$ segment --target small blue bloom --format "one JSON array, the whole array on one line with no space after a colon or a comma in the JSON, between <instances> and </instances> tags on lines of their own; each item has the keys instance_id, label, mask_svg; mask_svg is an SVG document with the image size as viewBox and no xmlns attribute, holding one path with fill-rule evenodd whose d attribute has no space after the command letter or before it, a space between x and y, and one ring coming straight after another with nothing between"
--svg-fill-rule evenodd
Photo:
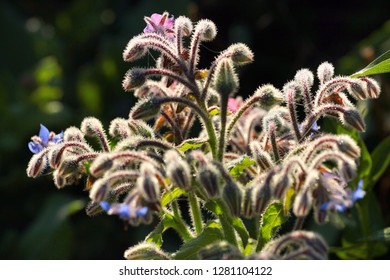
<instances>
[{"instance_id":1,"label":"small blue bloom","mask_svg":"<svg viewBox=\"0 0 390 280\"><path fill-rule=\"evenodd\" d=\"M343 212L352 207L356 200L361 199L365 196L365 191L362 189L363 185L363 180L360 180L357 187L355 191L353 191L349 189L346 190L346 196L341 193L332 194L331 199L331 200L324 203L320 206L320 210L325 211L332 210L330 211Z\"/></svg>"},{"instance_id":2,"label":"small blue bloom","mask_svg":"<svg viewBox=\"0 0 390 280\"><path fill-rule=\"evenodd\" d=\"M110 215L118 215L122 218L126 219L130 218L134 218L144 216L146 215L148 211L148 207L132 207L131 205L124 203L115 203L111 204L106 201L102 201L99 203L103 210L107 212Z\"/></svg>"},{"instance_id":3,"label":"small blue bloom","mask_svg":"<svg viewBox=\"0 0 390 280\"><path fill-rule=\"evenodd\" d=\"M40 128L39 135L37 136L33 136L28 144L29 150L34 154L38 153L50 145L59 143L63 141L63 132L62 132L58 134L54 134L53 132L49 132L49 131L44 125L40 124Z\"/></svg>"}]
</instances>

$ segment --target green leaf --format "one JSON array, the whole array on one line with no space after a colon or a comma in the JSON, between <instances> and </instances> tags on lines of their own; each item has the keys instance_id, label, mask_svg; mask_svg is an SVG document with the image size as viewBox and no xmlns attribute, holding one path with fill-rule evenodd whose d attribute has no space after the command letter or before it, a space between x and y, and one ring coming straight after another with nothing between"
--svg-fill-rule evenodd
<instances>
[{"instance_id":1,"label":"green leaf","mask_svg":"<svg viewBox=\"0 0 390 280\"><path fill-rule=\"evenodd\" d=\"M366 240L373 241L381 241L390 242L390 227L388 227L374 233L366 238Z\"/></svg>"},{"instance_id":2,"label":"green leaf","mask_svg":"<svg viewBox=\"0 0 390 280\"><path fill-rule=\"evenodd\" d=\"M247 155L243 155L243 156L231 161L227 164L227 167L229 170L230 175L235 178L239 177L245 169L249 167L255 163L255 161L248 156Z\"/></svg>"},{"instance_id":3,"label":"green leaf","mask_svg":"<svg viewBox=\"0 0 390 280\"><path fill-rule=\"evenodd\" d=\"M199 236L186 242L174 255L174 259L181 260L191 259L190 260L198 259L197 255L200 250L206 246L218 240L223 240L223 234L220 225L212 220L207 226Z\"/></svg>"},{"instance_id":4,"label":"green leaf","mask_svg":"<svg viewBox=\"0 0 390 280\"><path fill-rule=\"evenodd\" d=\"M212 106L214 107L210 108L208 112L210 117L215 116L220 114L220 108L216 106Z\"/></svg>"},{"instance_id":5,"label":"green leaf","mask_svg":"<svg viewBox=\"0 0 390 280\"><path fill-rule=\"evenodd\" d=\"M260 232L259 240L256 251L259 251L267 242L271 240L271 239L279 228L287 219L286 215L284 213L284 208L282 203L278 202L274 202L273 204L269 205L264 214L263 214Z\"/></svg>"},{"instance_id":6,"label":"green leaf","mask_svg":"<svg viewBox=\"0 0 390 280\"><path fill-rule=\"evenodd\" d=\"M369 178L369 180L367 188L371 189L387 169L390 163L390 136L389 136L380 143L374 150L371 155L372 161L372 166Z\"/></svg>"},{"instance_id":7,"label":"green leaf","mask_svg":"<svg viewBox=\"0 0 390 280\"><path fill-rule=\"evenodd\" d=\"M249 237L249 233L246 228L243 222L240 218L233 218L233 221L232 219L234 229L237 231L242 241L242 245L244 249L247 246Z\"/></svg>"},{"instance_id":8,"label":"green leaf","mask_svg":"<svg viewBox=\"0 0 390 280\"><path fill-rule=\"evenodd\" d=\"M185 190L175 187L172 191L168 191L163 194L161 200L161 206L163 207L167 205L176 198L184 194L185 192Z\"/></svg>"},{"instance_id":9,"label":"green leaf","mask_svg":"<svg viewBox=\"0 0 390 280\"><path fill-rule=\"evenodd\" d=\"M204 145L206 142L207 144L207 140L202 139L198 138L191 138L193 139L189 139L181 143L177 148L178 150L182 152L186 152L188 150L193 149L197 149Z\"/></svg>"},{"instance_id":10,"label":"green leaf","mask_svg":"<svg viewBox=\"0 0 390 280\"><path fill-rule=\"evenodd\" d=\"M390 71L390 50L383 54L373 61L363 69L351 75L351 77L356 78L354 77L359 77L377 74L385 73L389 73Z\"/></svg>"}]
</instances>

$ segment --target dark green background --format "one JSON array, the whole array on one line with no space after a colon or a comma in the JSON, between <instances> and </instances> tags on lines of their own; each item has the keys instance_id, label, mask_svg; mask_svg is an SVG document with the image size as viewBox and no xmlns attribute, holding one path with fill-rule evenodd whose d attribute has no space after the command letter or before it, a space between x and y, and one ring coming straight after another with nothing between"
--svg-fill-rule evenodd
<instances>
[{"instance_id":1,"label":"dark green background","mask_svg":"<svg viewBox=\"0 0 390 280\"><path fill-rule=\"evenodd\" d=\"M240 95L248 96L261 84L271 83L279 87L294 76L296 70L306 67L314 70L323 61L333 62L337 74L350 74L366 65L374 57L390 48L390 2L381 0L361 1L272 1L168 0L98 1L94 0L72 1L14 0L0 2L0 217L0 259L121 259L126 248L142 240L148 231L148 227L128 228L116 217L101 216L89 218L82 209L87 197L82 184L57 191L49 174L34 180L26 177L25 170L31 154L27 146L30 137L39 132L39 124L43 123L51 130L58 132L72 125L79 126L84 117L92 115L101 119L106 127L114 117L126 117L134 101L132 94L123 92L121 85L122 77L130 65L122 61L122 51L131 37L141 32L145 26L143 16L167 11L176 16L185 15L196 21L201 18L209 18L215 22L219 32L215 42L205 44L201 52L201 66L207 67L213 57L231 43L240 41L248 44L255 54L255 62L241 70ZM390 132L389 107L390 92L389 74L379 77L383 84L383 91L380 100L368 103L367 120L369 128L364 137L370 151ZM390 225L390 178L387 171L375 188L386 225ZM172 251L176 246L176 239L172 237L164 246ZM150 56L143 63L152 63L154 57Z\"/></svg>"}]
</instances>

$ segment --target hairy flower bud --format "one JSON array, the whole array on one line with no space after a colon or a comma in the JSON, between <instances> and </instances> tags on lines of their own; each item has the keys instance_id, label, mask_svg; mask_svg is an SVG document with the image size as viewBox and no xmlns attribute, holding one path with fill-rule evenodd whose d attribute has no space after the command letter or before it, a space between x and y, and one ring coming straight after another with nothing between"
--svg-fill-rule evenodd
<instances>
[{"instance_id":1,"label":"hairy flower bud","mask_svg":"<svg viewBox=\"0 0 390 280\"><path fill-rule=\"evenodd\" d=\"M342 114L341 115L341 120L344 125L347 125L352 127L353 128L354 128L360 132L364 132L365 130L365 126L364 122L361 117L359 113L356 109L348 109Z\"/></svg>"},{"instance_id":2,"label":"hairy flower bud","mask_svg":"<svg viewBox=\"0 0 390 280\"><path fill-rule=\"evenodd\" d=\"M231 53L230 57L234 64L237 65L244 65L253 62L254 56L253 52L250 50L248 46L242 43L235 43L237 44L232 44L226 51L229 53Z\"/></svg>"},{"instance_id":3,"label":"hairy flower bud","mask_svg":"<svg viewBox=\"0 0 390 280\"><path fill-rule=\"evenodd\" d=\"M122 118L115 118L115 119L111 121L109 128L109 134L113 137L119 139L124 139L130 136L131 133L128 125L127 120L126 120Z\"/></svg>"},{"instance_id":4,"label":"hairy flower bud","mask_svg":"<svg viewBox=\"0 0 390 280\"><path fill-rule=\"evenodd\" d=\"M340 135L339 137L338 135L337 145L340 151L346 154L352 158L359 158L361 153L360 150L359 146L356 143L350 136L346 135Z\"/></svg>"},{"instance_id":5,"label":"hairy flower bud","mask_svg":"<svg viewBox=\"0 0 390 280\"><path fill-rule=\"evenodd\" d=\"M276 199L281 199L283 196L288 187L290 187L291 183L291 180L289 174L283 173L278 176L275 176L274 178L275 182L274 182L272 191L273 195Z\"/></svg>"},{"instance_id":6,"label":"hairy flower bud","mask_svg":"<svg viewBox=\"0 0 390 280\"><path fill-rule=\"evenodd\" d=\"M197 177L201 185L205 190L209 197L210 198L216 198L220 196L220 188L221 188L219 180L219 173L217 169L212 165L206 165L200 168L200 169Z\"/></svg>"},{"instance_id":7,"label":"hairy flower bud","mask_svg":"<svg viewBox=\"0 0 390 280\"><path fill-rule=\"evenodd\" d=\"M254 213L258 214L262 214L271 202L271 193L270 178L267 177L271 176L270 174L265 178L258 182L254 185L253 186L252 198L253 208Z\"/></svg>"},{"instance_id":8,"label":"hairy flower bud","mask_svg":"<svg viewBox=\"0 0 390 280\"><path fill-rule=\"evenodd\" d=\"M70 177L76 173L79 173L80 169L79 161L78 160L76 156L68 156L61 162L58 168L58 175L64 178Z\"/></svg>"},{"instance_id":9,"label":"hairy flower bud","mask_svg":"<svg viewBox=\"0 0 390 280\"><path fill-rule=\"evenodd\" d=\"M246 186L244 189L244 193L242 201L242 215L245 217L249 219L253 217L254 215L254 213L252 201L253 186Z\"/></svg>"},{"instance_id":10,"label":"hairy flower bud","mask_svg":"<svg viewBox=\"0 0 390 280\"><path fill-rule=\"evenodd\" d=\"M312 193L314 188L317 183L318 177L318 172L313 171L308 174L308 175L300 191L298 192L294 201L293 210L294 214L298 217L306 217L309 213L311 209L313 202L313 198Z\"/></svg>"},{"instance_id":11,"label":"hairy flower bud","mask_svg":"<svg viewBox=\"0 0 390 280\"><path fill-rule=\"evenodd\" d=\"M227 58L223 58L218 64L215 71L214 78L214 87L217 92L226 99L230 96L234 94L238 89L238 78L236 73L231 59Z\"/></svg>"},{"instance_id":12,"label":"hairy flower bud","mask_svg":"<svg viewBox=\"0 0 390 280\"><path fill-rule=\"evenodd\" d=\"M148 49L145 45L145 41L139 38L141 36L137 36L135 37L129 41L123 53L123 57L124 61L129 62L131 62L139 59L143 57L147 53Z\"/></svg>"},{"instance_id":13,"label":"hairy flower bud","mask_svg":"<svg viewBox=\"0 0 390 280\"><path fill-rule=\"evenodd\" d=\"M187 162L182 159L175 151L171 150L170 150L165 153L164 158L164 159L166 163L166 170L168 177L172 179L173 183L177 186L182 189L187 190L191 187L191 177L190 168Z\"/></svg>"},{"instance_id":14,"label":"hairy flower bud","mask_svg":"<svg viewBox=\"0 0 390 280\"><path fill-rule=\"evenodd\" d=\"M48 151L49 150L45 149L40 152L36 154L33 155L30 160L26 171L27 172L27 176L30 177L35 178L41 175L46 168L47 166L47 153Z\"/></svg>"},{"instance_id":15,"label":"hairy flower bud","mask_svg":"<svg viewBox=\"0 0 390 280\"><path fill-rule=\"evenodd\" d=\"M90 169L89 170L91 175L97 178L102 176L105 172L112 168L113 164L113 160L110 158L108 154L100 154L94 161L90 167Z\"/></svg>"},{"instance_id":16,"label":"hairy flower bud","mask_svg":"<svg viewBox=\"0 0 390 280\"><path fill-rule=\"evenodd\" d=\"M188 17L180 16L175 20L175 24L174 26L175 30L180 28L182 31L182 36L187 36L191 35L193 29L193 25L191 21Z\"/></svg>"},{"instance_id":17,"label":"hairy flower bud","mask_svg":"<svg viewBox=\"0 0 390 280\"><path fill-rule=\"evenodd\" d=\"M378 98L380 93L380 87L378 83L373 79L366 77L360 79L365 82L366 82L366 89L368 97L373 98Z\"/></svg>"},{"instance_id":18,"label":"hairy flower bud","mask_svg":"<svg viewBox=\"0 0 390 280\"><path fill-rule=\"evenodd\" d=\"M155 137L154 130L145 122L141 120L137 120L133 119L130 118L128 121L128 125L133 134L138 135L145 138L153 138Z\"/></svg>"},{"instance_id":19,"label":"hairy flower bud","mask_svg":"<svg viewBox=\"0 0 390 280\"><path fill-rule=\"evenodd\" d=\"M145 83L146 79L146 76L144 72L145 70L141 68L133 68L129 70L128 70L126 74L122 83L122 86L125 91L131 91L141 86Z\"/></svg>"},{"instance_id":20,"label":"hairy flower bud","mask_svg":"<svg viewBox=\"0 0 390 280\"><path fill-rule=\"evenodd\" d=\"M160 105L155 98L147 98L139 101L132 109L129 117L136 120L140 119L147 120L148 120L155 117L160 111Z\"/></svg>"},{"instance_id":21,"label":"hairy flower bud","mask_svg":"<svg viewBox=\"0 0 390 280\"><path fill-rule=\"evenodd\" d=\"M259 102L261 107L265 109L268 109L283 102L283 94L277 89L273 86L269 84L267 84L260 87L255 91L254 96L258 96L260 98Z\"/></svg>"},{"instance_id":22,"label":"hairy flower bud","mask_svg":"<svg viewBox=\"0 0 390 280\"><path fill-rule=\"evenodd\" d=\"M321 84L323 84L327 82L333 78L334 74L334 68L332 64L328 62L322 62L324 63L320 64L317 70L317 74L318 78L319 79Z\"/></svg>"},{"instance_id":23,"label":"hairy flower bud","mask_svg":"<svg viewBox=\"0 0 390 280\"><path fill-rule=\"evenodd\" d=\"M167 260L171 259L170 257L153 243L149 242L144 242L127 249L124 253L124 258L128 260Z\"/></svg>"},{"instance_id":24,"label":"hairy flower bud","mask_svg":"<svg viewBox=\"0 0 390 280\"><path fill-rule=\"evenodd\" d=\"M141 166L140 170L141 176L137 179L136 184L138 190L141 195L145 200L146 201L151 203L158 202L159 200L160 187L157 179L155 175L156 171L154 167L150 163L146 163L144 162Z\"/></svg>"},{"instance_id":25,"label":"hairy flower bud","mask_svg":"<svg viewBox=\"0 0 390 280\"><path fill-rule=\"evenodd\" d=\"M250 148L252 155L253 158L261 169L263 170L267 170L273 166L273 162L271 157L270 154L265 151L264 150L261 146L260 142L258 141L252 141L250 144Z\"/></svg>"},{"instance_id":26,"label":"hairy flower bud","mask_svg":"<svg viewBox=\"0 0 390 280\"><path fill-rule=\"evenodd\" d=\"M77 142L85 142L84 135L84 133L78 128L73 126L68 128L67 128L64 133L64 142L76 141Z\"/></svg>"},{"instance_id":27,"label":"hairy flower bud","mask_svg":"<svg viewBox=\"0 0 390 280\"><path fill-rule=\"evenodd\" d=\"M309 88L313 85L314 81L314 76L312 72L308 69L302 69L298 71L297 72L294 78L294 80L299 84L305 86Z\"/></svg>"},{"instance_id":28,"label":"hairy flower bud","mask_svg":"<svg viewBox=\"0 0 390 280\"><path fill-rule=\"evenodd\" d=\"M102 178L100 178L95 181L89 193L89 196L91 200L97 202L104 201L107 197L108 196L110 187L108 185L106 180Z\"/></svg>"},{"instance_id":29,"label":"hairy flower bud","mask_svg":"<svg viewBox=\"0 0 390 280\"><path fill-rule=\"evenodd\" d=\"M214 23L211 21L207 19L201 19L203 20L199 20L195 28L195 33L200 33L200 40L203 41L211 41L215 38L217 33L217 29Z\"/></svg>"},{"instance_id":30,"label":"hairy flower bud","mask_svg":"<svg viewBox=\"0 0 390 280\"><path fill-rule=\"evenodd\" d=\"M241 207L242 197L241 190L238 184L231 180L229 180L226 184L223 190L223 198L224 200L227 204L232 216L235 217L239 217L241 213Z\"/></svg>"}]
</instances>

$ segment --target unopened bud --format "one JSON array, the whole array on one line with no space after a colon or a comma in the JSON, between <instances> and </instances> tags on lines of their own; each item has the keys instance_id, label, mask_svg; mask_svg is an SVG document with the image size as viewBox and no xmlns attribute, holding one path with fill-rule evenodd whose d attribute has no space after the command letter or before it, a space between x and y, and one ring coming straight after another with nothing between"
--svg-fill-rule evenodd
<instances>
[{"instance_id":1,"label":"unopened bud","mask_svg":"<svg viewBox=\"0 0 390 280\"><path fill-rule=\"evenodd\" d=\"M227 52L232 53L230 57L234 64L237 65L244 65L253 62L254 56L253 52L250 50L248 46L242 43L235 43L237 44L232 44L227 50Z\"/></svg>"},{"instance_id":2,"label":"unopened bud","mask_svg":"<svg viewBox=\"0 0 390 280\"><path fill-rule=\"evenodd\" d=\"M261 146L260 142L258 141L252 141L250 144L250 148L252 155L253 158L261 169L263 170L267 170L273 166L273 162L271 157L270 154L265 151L264 150Z\"/></svg>"},{"instance_id":3,"label":"unopened bud","mask_svg":"<svg viewBox=\"0 0 390 280\"><path fill-rule=\"evenodd\" d=\"M113 137L119 139L124 139L130 136L130 130L128 126L127 120L126 120L122 118L115 118L115 119L111 121L109 128L109 134Z\"/></svg>"},{"instance_id":4,"label":"unopened bud","mask_svg":"<svg viewBox=\"0 0 390 280\"><path fill-rule=\"evenodd\" d=\"M47 150L42 150L42 151L38 153L33 155L30 160L26 171L27 172L27 176L30 177L35 178L41 175L46 168L47 164Z\"/></svg>"},{"instance_id":5,"label":"unopened bud","mask_svg":"<svg viewBox=\"0 0 390 280\"><path fill-rule=\"evenodd\" d=\"M70 127L66 129L64 133L64 142L74 141L79 142L85 142L84 135L82 131L79 128L75 127Z\"/></svg>"},{"instance_id":6,"label":"unopened bud","mask_svg":"<svg viewBox=\"0 0 390 280\"><path fill-rule=\"evenodd\" d=\"M277 89L273 86L269 84L267 84L260 87L255 91L254 96L258 96L260 98L259 102L261 108L268 109L283 102L283 94Z\"/></svg>"},{"instance_id":7,"label":"unopened bud","mask_svg":"<svg viewBox=\"0 0 390 280\"><path fill-rule=\"evenodd\" d=\"M328 62L322 62L324 63L320 64L317 70L317 74L318 78L319 79L321 84L323 84L327 82L333 78L334 74L334 68L332 64Z\"/></svg>"},{"instance_id":8,"label":"unopened bud","mask_svg":"<svg viewBox=\"0 0 390 280\"><path fill-rule=\"evenodd\" d=\"M97 202L104 201L107 197L109 193L109 187L106 180L102 178L98 179L97 179L92 186L91 191L90 189L89 195L90 199Z\"/></svg>"},{"instance_id":9,"label":"unopened bud","mask_svg":"<svg viewBox=\"0 0 390 280\"><path fill-rule=\"evenodd\" d=\"M351 180L356 177L357 173L357 168L355 162L351 160L347 160L349 161L344 161L342 162L340 170L343 176L347 182Z\"/></svg>"},{"instance_id":10,"label":"unopened bud","mask_svg":"<svg viewBox=\"0 0 390 280\"><path fill-rule=\"evenodd\" d=\"M148 163L143 163L141 166L140 170L141 176L137 179L136 184L138 190L141 195L145 200L146 201L152 203L159 201L160 186L156 177L155 174L156 171L152 165Z\"/></svg>"},{"instance_id":11,"label":"unopened bud","mask_svg":"<svg viewBox=\"0 0 390 280\"><path fill-rule=\"evenodd\" d=\"M247 218L249 219L253 217L254 215L253 205L252 200L253 186L246 186L244 189L243 201L242 206L242 215Z\"/></svg>"},{"instance_id":12,"label":"unopened bud","mask_svg":"<svg viewBox=\"0 0 390 280\"><path fill-rule=\"evenodd\" d=\"M124 258L128 260L167 260L171 259L168 255L159 248L153 243L148 242L144 242L142 243L131 247L124 252Z\"/></svg>"},{"instance_id":13,"label":"unopened bud","mask_svg":"<svg viewBox=\"0 0 390 280\"><path fill-rule=\"evenodd\" d=\"M86 117L82 122L80 127L82 132L83 133L88 136L95 136L99 137L100 135L104 134L104 131L102 123L97 118L93 117Z\"/></svg>"},{"instance_id":14,"label":"unopened bud","mask_svg":"<svg viewBox=\"0 0 390 280\"><path fill-rule=\"evenodd\" d=\"M154 138L155 136L153 129L146 123L145 122L141 120L137 120L133 119L130 118L128 121L128 125L133 134L138 135L145 138Z\"/></svg>"},{"instance_id":15,"label":"unopened bud","mask_svg":"<svg viewBox=\"0 0 390 280\"><path fill-rule=\"evenodd\" d=\"M350 136L346 135L340 135L338 141L337 140L337 145L340 151L344 153L352 158L359 158L361 153L360 150L359 146L356 143Z\"/></svg>"},{"instance_id":16,"label":"unopened bud","mask_svg":"<svg viewBox=\"0 0 390 280\"><path fill-rule=\"evenodd\" d=\"M238 184L231 180L229 180L226 184L223 190L223 196L224 200L227 204L232 216L235 217L239 217L241 213L241 207L242 197L241 190Z\"/></svg>"},{"instance_id":17,"label":"unopened bud","mask_svg":"<svg viewBox=\"0 0 390 280\"><path fill-rule=\"evenodd\" d=\"M291 183L291 181L289 175L290 174L287 174L283 173L276 177L274 177L275 182L276 181L273 185L273 196L277 199L281 199L283 196L288 187L290 187Z\"/></svg>"},{"instance_id":18,"label":"unopened bud","mask_svg":"<svg viewBox=\"0 0 390 280\"><path fill-rule=\"evenodd\" d=\"M160 111L160 105L156 98L147 98L139 101L132 109L130 113L129 117L136 120L140 119L147 120L154 118Z\"/></svg>"},{"instance_id":19,"label":"unopened bud","mask_svg":"<svg viewBox=\"0 0 390 280\"><path fill-rule=\"evenodd\" d=\"M122 86L125 91L130 91L135 89L141 86L145 83L146 79L145 70L141 68L133 68L129 70L128 70L126 74L122 83Z\"/></svg>"},{"instance_id":20,"label":"unopened bud","mask_svg":"<svg viewBox=\"0 0 390 280\"><path fill-rule=\"evenodd\" d=\"M205 190L209 197L210 198L216 198L220 196L220 188L221 188L219 180L219 173L217 169L213 166L211 165L207 165L200 168L199 173L197 177L201 185Z\"/></svg>"},{"instance_id":21,"label":"unopened bud","mask_svg":"<svg viewBox=\"0 0 390 280\"><path fill-rule=\"evenodd\" d=\"M256 214L262 214L271 202L271 193L270 180L269 178L265 178L256 184L253 188L252 197L253 209Z\"/></svg>"},{"instance_id":22,"label":"unopened bud","mask_svg":"<svg viewBox=\"0 0 390 280\"><path fill-rule=\"evenodd\" d=\"M218 241L216 242L211 244L205 247L199 251L198 255L201 260L243 260L244 258L243 254L238 250L238 248L225 241Z\"/></svg>"},{"instance_id":23,"label":"unopened bud","mask_svg":"<svg viewBox=\"0 0 390 280\"><path fill-rule=\"evenodd\" d=\"M203 20L199 20L195 28L195 33L201 32L200 33L200 40L203 41L210 41L214 39L216 37L217 31L216 25L211 21L207 19L201 19Z\"/></svg>"},{"instance_id":24,"label":"unopened bud","mask_svg":"<svg viewBox=\"0 0 390 280\"><path fill-rule=\"evenodd\" d=\"M380 87L377 81L373 79L365 77L360 79L366 82L366 87L367 93L370 98L378 98L380 93Z\"/></svg>"},{"instance_id":25,"label":"unopened bud","mask_svg":"<svg viewBox=\"0 0 390 280\"><path fill-rule=\"evenodd\" d=\"M166 163L166 170L168 177L172 179L173 183L177 186L182 189L187 190L191 187L191 176L190 169L188 163L181 158L175 151L171 150L170 150L165 153L164 158L164 159Z\"/></svg>"},{"instance_id":26,"label":"unopened bud","mask_svg":"<svg viewBox=\"0 0 390 280\"><path fill-rule=\"evenodd\" d=\"M316 172L311 172L307 177L305 182L301 189L297 194L295 200L294 199L293 211L296 217L306 217L309 213L311 209L313 201L312 190L314 189L314 185L315 185L318 177L318 173Z\"/></svg>"},{"instance_id":27,"label":"unopened bud","mask_svg":"<svg viewBox=\"0 0 390 280\"><path fill-rule=\"evenodd\" d=\"M305 86L309 88L313 85L314 81L314 76L312 72L308 69L302 69L298 71L297 72L294 78L294 80L299 84Z\"/></svg>"},{"instance_id":28,"label":"unopened bud","mask_svg":"<svg viewBox=\"0 0 390 280\"><path fill-rule=\"evenodd\" d=\"M357 79L353 79L349 85L349 92L357 99L362 100L366 99L368 94L365 89L363 82Z\"/></svg>"},{"instance_id":29,"label":"unopened bud","mask_svg":"<svg viewBox=\"0 0 390 280\"><path fill-rule=\"evenodd\" d=\"M137 37L135 37L129 41L123 53L123 57L124 61L129 62L131 62L137 60L141 58L146 54L148 50L145 44L144 40L141 39Z\"/></svg>"},{"instance_id":30,"label":"unopened bud","mask_svg":"<svg viewBox=\"0 0 390 280\"><path fill-rule=\"evenodd\" d=\"M365 126L364 122L361 117L358 111L354 109L347 109L341 116L341 120L343 124L350 126L353 128L354 128L360 132L364 132L365 130Z\"/></svg>"},{"instance_id":31,"label":"unopened bud","mask_svg":"<svg viewBox=\"0 0 390 280\"><path fill-rule=\"evenodd\" d=\"M191 35L193 29L193 25L190 19L186 17L182 16L179 16L175 21L175 26L174 24L175 29L180 28L181 28L182 32L183 32L182 34L183 36L187 36Z\"/></svg>"},{"instance_id":32,"label":"unopened bud","mask_svg":"<svg viewBox=\"0 0 390 280\"><path fill-rule=\"evenodd\" d=\"M227 58L223 58L218 64L215 71L214 78L214 88L221 96L226 98L234 94L238 89L238 78L236 73L231 59Z\"/></svg>"},{"instance_id":33,"label":"unopened bud","mask_svg":"<svg viewBox=\"0 0 390 280\"><path fill-rule=\"evenodd\" d=\"M59 174L58 170L54 170L53 174L53 178L55 186L59 189L63 188L66 184L67 186L67 180L59 175Z\"/></svg>"},{"instance_id":34,"label":"unopened bud","mask_svg":"<svg viewBox=\"0 0 390 280\"><path fill-rule=\"evenodd\" d=\"M68 156L61 162L58 168L58 175L64 178L70 177L71 176L76 173L79 173L80 166L76 156Z\"/></svg>"},{"instance_id":35,"label":"unopened bud","mask_svg":"<svg viewBox=\"0 0 390 280\"><path fill-rule=\"evenodd\" d=\"M113 160L110 158L108 154L100 154L94 161L91 165L89 170L91 175L97 178L102 176L105 172L112 168L113 164Z\"/></svg>"}]
</instances>

